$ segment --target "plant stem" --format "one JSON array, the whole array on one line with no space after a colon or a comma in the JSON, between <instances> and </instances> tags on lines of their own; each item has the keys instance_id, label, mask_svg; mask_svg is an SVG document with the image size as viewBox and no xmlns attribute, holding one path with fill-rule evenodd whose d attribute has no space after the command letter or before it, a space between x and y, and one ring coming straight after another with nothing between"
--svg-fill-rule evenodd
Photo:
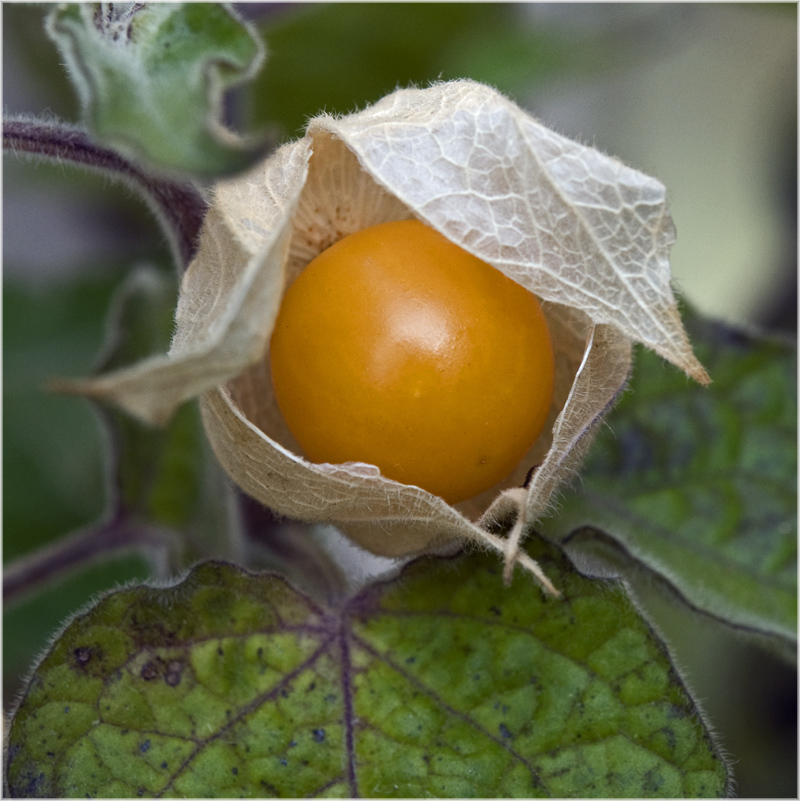
<instances>
[{"instance_id":1,"label":"plant stem","mask_svg":"<svg viewBox=\"0 0 800 801\"><path fill-rule=\"evenodd\" d=\"M143 197L157 217L170 243L176 262L185 270L193 257L207 205L198 187L190 182L179 182L149 172L112 149L97 144L84 129L60 121L15 117L3 121L3 147L8 150L58 162L67 161L105 174L123 181L137 191Z\"/></svg>"},{"instance_id":2,"label":"plant stem","mask_svg":"<svg viewBox=\"0 0 800 801\"><path fill-rule=\"evenodd\" d=\"M163 558L153 558L171 548L174 538L166 530L142 524L129 515L115 518L58 539L50 544L12 562L3 572L3 599L6 604L46 582L61 578L76 569L85 567L92 562L118 555L125 551L137 551L154 561L163 562Z\"/></svg>"}]
</instances>

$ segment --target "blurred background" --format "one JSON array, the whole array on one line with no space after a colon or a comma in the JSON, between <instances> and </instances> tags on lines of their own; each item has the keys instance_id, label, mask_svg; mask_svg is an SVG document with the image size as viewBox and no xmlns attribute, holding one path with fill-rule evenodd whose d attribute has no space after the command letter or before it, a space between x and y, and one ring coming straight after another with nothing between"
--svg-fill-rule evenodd
<instances>
[{"instance_id":1,"label":"blurred background","mask_svg":"<svg viewBox=\"0 0 800 801\"><path fill-rule=\"evenodd\" d=\"M267 63L256 83L228 100L227 115L240 130L270 130L279 141L300 136L306 120L319 111L350 112L399 87L467 76L496 86L554 130L594 146L666 184L679 237L671 255L676 287L702 312L731 322L796 336L797 177L797 7L793 4L593 4L543 3L251 4L236 6L262 32L268 48ZM132 266L145 262L173 271L163 237L141 202L107 180L62 166L36 165L6 156L3 169L4 355L4 557L7 561L97 518L103 507L103 442L88 403L42 392L48 377L86 374L102 342L105 309L114 289ZM796 673L758 647L653 599L649 609L676 652L678 662L733 760L740 796L797 797ZM3 4L3 112L53 114L69 121L81 117L76 97L42 28L46 5ZM114 582L147 575L144 563L131 556L83 573L4 609L4 705L20 687L20 677L65 615Z\"/></svg>"}]
</instances>

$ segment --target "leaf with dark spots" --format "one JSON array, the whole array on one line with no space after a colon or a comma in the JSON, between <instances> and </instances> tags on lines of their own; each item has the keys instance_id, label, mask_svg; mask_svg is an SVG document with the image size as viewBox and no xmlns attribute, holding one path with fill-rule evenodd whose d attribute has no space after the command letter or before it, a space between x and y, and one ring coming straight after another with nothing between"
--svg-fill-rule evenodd
<instances>
[{"instance_id":1,"label":"leaf with dark spots","mask_svg":"<svg viewBox=\"0 0 800 801\"><path fill-rule=\"evenodd\" d=\"M79 666L83 666L88 663L92 656L92 649L84 646L85 647L77 647L74 651L75 658Z\"/></svg>"},{"instance_id":2,"label":"leaf with dark spots","mask_svg":"<svg viewBox=\"0 0 800 801\"><path fill-rule=\"evenodd\" d=\"M536 540L530 550L564 592L564 600L545 599L530 577L517 574L511 588L504 587L501 566L488 554L420 560L408 566L398 580L371 586L343 605L323 609L274 575L253 575L224 562L199 565L183 582L167 589L134 588L116 591L71 624L39 666L10 725L7 777L10 792L57 796L245 796L452 796L517 797L579 795L634 796L718 796L728 792L727 769L664 648L616 582L592 580L575 571L558 547ZM103 672L87 675L69 668L69 658L88 642L104 648Z\"/></svg>"},{"instance_id":3,"label":"leaf with dark spots","mask_svg":"<svg viewBox=\"0 0 800 801\"><path fill-rule=\"evenodd\" d=\"M140 674L142 679L149 681L154 679L158 676L159 672L157 664L155 662L149 661L143 666Z\"/></svg>"},{"instance_id":4,"label":"leaf with dark spots","mask_svg":"<svg viewBox=\"0 0 800 801\"><path fill-rule=\"evenodd\" d=\"M184 667L183 662L179 660L174 660L169 663L164 677L165 683L172 687L176 687L180 682Z\"/></svg>"}]
</instances>

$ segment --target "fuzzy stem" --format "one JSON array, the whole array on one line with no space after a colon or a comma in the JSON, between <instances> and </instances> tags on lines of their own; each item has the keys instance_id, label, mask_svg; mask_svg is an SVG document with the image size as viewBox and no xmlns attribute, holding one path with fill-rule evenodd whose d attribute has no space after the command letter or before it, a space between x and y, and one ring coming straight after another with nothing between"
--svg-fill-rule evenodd
<instances>
[{"instance_id":1,"label":"fuzzy stem","mask_svg":"<svg viewBox=\"0 0 800 801\"><path fill-rule=\"evenodd\" d=\"M18 154L22 153L58 162L68 162L101 172L126 183L140 194L157 217L170 243L176 261L184 270L192 259L207 205L199 189L191 182L180 182L150 173L114 150L98 145L82 128L59 121L19 117L13 117L3 121L3 148Z\"/></svg>"},{"instance_id":2,"label":"fuzzy stem","mask_svg":"<svg viewBox=\"0 0 800 801\"><path fill-rule=\"evenodd\" d=\"M109 520L58 539L50 544L16 560L3 570L3 599L5 604L15 600L40 585L63 577L75 569L85 567L93 562L119 555L125 551L137 551L151 558L156 557L156 550L170 549L172 538L165 530L140 524L131 517L125 516Z\"/></svg>"}]
</instances>

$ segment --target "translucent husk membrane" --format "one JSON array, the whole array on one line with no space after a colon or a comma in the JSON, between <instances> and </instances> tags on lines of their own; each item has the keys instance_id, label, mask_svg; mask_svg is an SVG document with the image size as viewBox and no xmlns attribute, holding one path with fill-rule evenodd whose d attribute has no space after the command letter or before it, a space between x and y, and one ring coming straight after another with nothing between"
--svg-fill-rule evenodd
<instances>
[{"instance_id":1,"label":"translucent husk membrane","mask_svg":"<svg viewBox=\"0 0 800 801\"><path fill-rule=\"evenodd\" d=\"M675 238L661 183L552 132L493 90L465 80L422 89L399 90L364 111L338 119L327 115L311 120L304 138L283 147L249 173L217 185L196 256L183 281L176 317L176 332L169 354L76 386L86 393L106 397L148 421L162 424L182 401L199 395L205 428L219 461L242 490L279 513L299 520L332 523L373 554L400 557L444 548L466 539L505 553L507 579L516 560L535 573L548 591L556 592L534 562L518 549L525 525L544 515L557 487L576 472L597 425L623 388L630 368L632 342L641 341L704 383L709 379L691 352L671 291L668 252ZM334 465L309 463L290 434L275 402L268 361L269 340L283 293L315 256L344 236L377 223L417 217L539 296L555 343L556 374L553 404L544 432L507 479L455 507L422 489L383 478L375 466L353 463ZM486 525L515 512L516 524L506 539L490 533Z\"/></svg>"}]
</instances>

